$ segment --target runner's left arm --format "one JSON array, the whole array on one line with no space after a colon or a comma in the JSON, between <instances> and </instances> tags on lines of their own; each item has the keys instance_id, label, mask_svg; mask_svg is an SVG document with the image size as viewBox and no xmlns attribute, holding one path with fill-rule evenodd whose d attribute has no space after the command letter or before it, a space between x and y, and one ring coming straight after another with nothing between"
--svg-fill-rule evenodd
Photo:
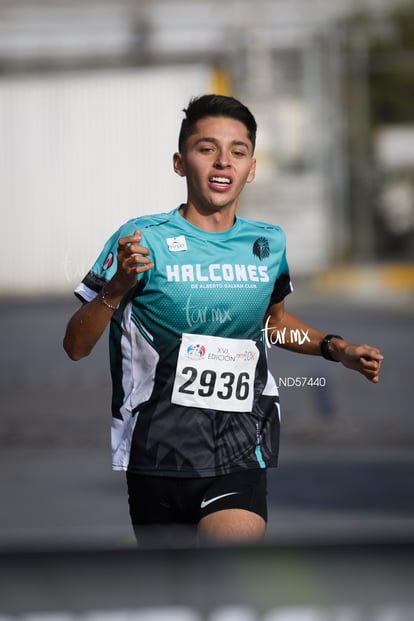
<instances>
[{"instance_id":1,"label":"runner's left arm","mask_svg":"<svg viewBox=\"0 0 414 621\"><path fill-rule=\"evenodd\" d=\"M294 352L312 355L322 355L321 345L326 336L326 333L312 327L290 313L286 311L284 301L271 305L264 319L264 331L266 342ZM378 383L383 356L378 348L365 344L352 344L342 338L332 337L328 344L328 354L332 360L342 363L345 367L359 372L372 382Z\"/></svg>"}]
</instances>

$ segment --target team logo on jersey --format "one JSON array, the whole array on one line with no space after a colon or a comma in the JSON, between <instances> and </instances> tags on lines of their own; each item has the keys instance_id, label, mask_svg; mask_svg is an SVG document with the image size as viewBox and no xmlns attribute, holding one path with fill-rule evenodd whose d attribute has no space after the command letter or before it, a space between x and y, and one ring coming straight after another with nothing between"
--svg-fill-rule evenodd
<instances>
[{"instance_id":1,"label":"team logo on jersey","mask_svg":"<svg viewBox=\"0 0 414 621\"><path fill-rule=\"evenodd\" d=\"M114 261L114 256L112 252L110 252L107 257L103 265L103 270L105 270L109 269L112 265Z\"/></svg>"},{"instance_id":2,"label":"team logo on jersey","mask_svg":"<svg viewBox=\"0 0 414 621\"><path fill-rule=\"evenodd\" d=\"M264 237L260 237L254 242L253 247L253 255L259 258L259 260L269 257L270 253L270 249L268 240Z\"/></svg>"},{"instance_id":3,"label":"team logo on jersey","mask_svg":"<svg viewBox=\"0 0 414 621\"><path fill-rule=\"evenodd\" d=\"M186 251L187 249L187 245L186 240L184 235L182 235L177 237L171 238L167 238L166 241L170 252L175 252Z\"/></svg>"},{"instance_id":4,"label":"team logo on jersey","mask_svg":"<svg viewBox=\"0 0 414 621\"><path fill-rule=\"evenodd\" d=\"M204 345L198 344L192 344L187 347L187 349L186 354L188 358L195 360L197 360L201 359L205 356L206 352Z\"/></svg>"}]
</instances>

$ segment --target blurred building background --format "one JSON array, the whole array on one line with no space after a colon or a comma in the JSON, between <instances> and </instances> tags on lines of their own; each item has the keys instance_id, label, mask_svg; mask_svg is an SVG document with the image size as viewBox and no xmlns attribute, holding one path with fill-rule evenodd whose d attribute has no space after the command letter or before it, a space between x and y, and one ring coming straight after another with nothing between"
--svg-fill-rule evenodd
<instances>
[{"instance_id":1,"label":"blurred building background","mask_svg":"<svg viewBox=\"0 0 414 621\"><path fill-rule=\"evenodd\" d=\"M414 199L414 2L402 0L190 0L0 0L0 203L2 207L0 294L67 292L83 276L106 238L122 221L146 212L168 211L185 198L183 181L175 177L171 165L183 109L191 96L209 91L234 94L252 108L259 122L258 177L245 193L241 213L280 224L288 235L288 258L295 276L318 274L335 265L392 261L405 263L413 261ZM26 259L16 258L16 243L29 254Z\"/></svg>"}]
</instances>

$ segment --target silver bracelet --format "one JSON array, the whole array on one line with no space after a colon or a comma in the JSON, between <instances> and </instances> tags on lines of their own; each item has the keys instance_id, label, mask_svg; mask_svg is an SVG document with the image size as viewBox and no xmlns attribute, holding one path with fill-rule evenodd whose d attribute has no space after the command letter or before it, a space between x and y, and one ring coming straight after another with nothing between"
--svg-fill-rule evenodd
<instances>
[{"instance_id":1,"label":"silver bracelet","mask_svg":"<svg viewBox=\"0 0 414 621\"><path fill-rule=\"evenodd\" d=\"M108 308L114 311L118 310L120 305L119 306L119 302L116 306L110 304L105 298L106 294L105 289L104 287L101 291L101 302Z\"/></svg>"}]
</instances>

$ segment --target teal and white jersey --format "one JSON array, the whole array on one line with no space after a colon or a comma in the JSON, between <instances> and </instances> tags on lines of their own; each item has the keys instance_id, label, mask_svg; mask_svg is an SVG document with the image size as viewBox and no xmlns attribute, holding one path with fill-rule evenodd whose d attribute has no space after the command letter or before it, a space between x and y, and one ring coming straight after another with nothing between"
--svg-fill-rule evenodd
<instances>
[{"instance_id":1,"label":"teal and white jersey","mask_svg":"<svg viewBox=\"0 0 414 621\"><path fill-rule=\"evenodd\" d=\"M169 213L145 216L128 221L108 240L94 265L74 292L84 301L91 301L116 272L118 240L139 230L142 234L142 245L149 249L154 268L137 279L137 285L125 298L111 320L110 333L110 357L113 386L112 413L113 468L155 475L190 477L215 476L246 468L263 468L277 465L279 434L279 405L276 385L268 370L264 334L266 312L272 304L281 301L291 290L283 230L273 225L237 217L231 230L215 233L207 232L192 225L176 209Z\"/></svg>"}]
</instances>

